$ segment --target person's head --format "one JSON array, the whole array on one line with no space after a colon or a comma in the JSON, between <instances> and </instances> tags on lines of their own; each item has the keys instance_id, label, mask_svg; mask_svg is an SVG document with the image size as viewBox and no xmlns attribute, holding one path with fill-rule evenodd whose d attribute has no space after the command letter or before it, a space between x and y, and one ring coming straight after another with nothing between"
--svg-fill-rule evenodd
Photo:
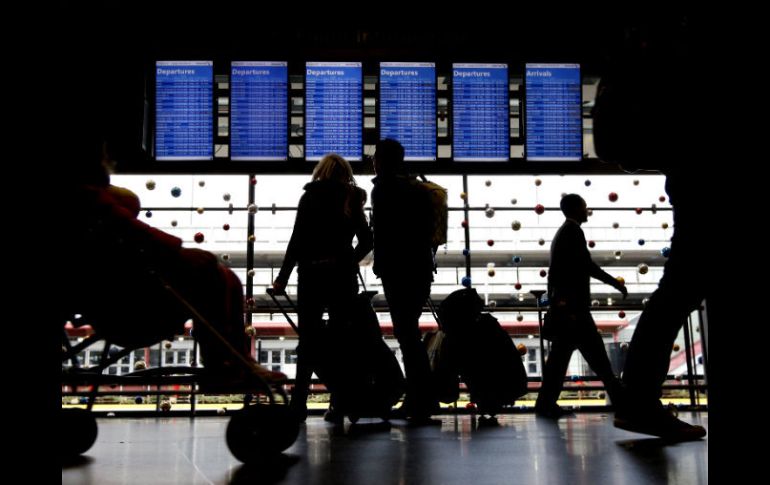
<instances>
[{"instance_id":1,"label":"person's head","mask_svg":"<svg viewBox=\"0 0 770 485\"><path fill-rule=\"evenodd\" d=\"M355 185L355 181L352 169L348 161L338 154L331 153L324 156L318 163L314 169L312 177L314 181L319 181L330 180L346 184L351 184Z\"/></svg>"},{"instance_id":2,"label":"person's head","mask_svg":"<svg viewBox=\"0 0 770 485\"><path fill-rule=\"evenodd\" d=\"M374 167L376 175L390 175L398 173L403 170L403 164L405 151L402 145L397 141L393 139L384 139L377 142L376 149L374 156Z\"/></svg>"},{"instance_id":3,"label":"person's head","mask_svg":"<svg viewBox=\"0 0 770 485\"><path fill-rule=\"evenodd\" d=\"M580 195L574 193L565 195L561 200L560 207L565 217L572 219L580 223L586 222L588 214L586 202Z\"/></svg>"},{"instance_id":4,"label":"person's head","mask_svg":"<svg viewBox=\"0 0 770 485\"><path fill-rule=\"evenodd\" d=\"M144 74L139 64L131 61L121 62L117 60L102 61L89 58L90 63L80 59L75 65L87 72L99 73L91 82L84 83L81 77L73 76L74 80L67 80L63 88L67 89L67 95L61 102L61 112L67 116L58 122L56 144L63 176L78 184L106 185L117 163L124 167L143 163L148 155L146 151L144 118L146 106L144 101Z\"/></svg>"},{"instance_id":5,"label":"person's head","mask_svg":"<svg viewBox=\"0 0 770 485\"><path fill-rule=\"evenodd\" d=\"M604 161L618 164L627 170L646 169L664 170L673 164L681 164L682 159L694 156L699 147L708 145L698 140L708 130L701 126L711 118L702 115L705 104L698 95L700 68L694 60L692 52L693 43L686 19L674 16L670 18L650 19L626 26L611 42L612 51L598 86L593 111L593 138L597 156Z\"/></svg>"}]
</instances>

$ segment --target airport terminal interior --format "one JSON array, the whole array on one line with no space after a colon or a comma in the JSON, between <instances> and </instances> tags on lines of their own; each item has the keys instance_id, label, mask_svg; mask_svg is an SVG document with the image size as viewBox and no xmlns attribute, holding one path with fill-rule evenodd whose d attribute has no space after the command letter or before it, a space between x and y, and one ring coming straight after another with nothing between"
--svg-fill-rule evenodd
<instances>
[{"instance_id":1,"label":"airport terminal interior","mask_svg":"<svg viewBox=\"0 0 770 485\"><path fill-rule=\"evenodd\" d=\"M558 404L571 413L554 420L534 412L552 342L543 337L551 243L565 218L559 203L566 194L579 194L586 202L589 217L582 227L592 260L627 288L627 297L608 284L592 278L590 309L615 374L620 377L637 323L660 280L671 250L674 216L663 173L646 171L629 172L598 158L594 144L593 107L613 40L628 25L585 22L581 28L564 19L505 30L496 24L467 30L411 27L327 29L305 23L245 32L245 19L193 35L155 20L140 35L134 27L148 12L103 7L99 15L116 30L105 44L86 51L96 65L126 71L125 79L95 79L122 94L127 113L119 122L137 158L117 159L109 183L128 190L140 199L137 221L181 239L184 247L208 251L243 284L244 329L251 356L264 368L287 375L287 384L209 391L201 382L200 324L192 311L179 334L140 346L116 345L89 322L88 303L72 306L63 324L61 406L64 431L71 433L62 451L62 484L132 483L475 484L524 483L707 484L709 436L679 443L614 427L614 408L604 385L578 351L571 355ZM468 382L458 378L455 398L441 403L434 422L420 427L398 415L352 415L334 423L326 419L331 396L323 380L313 375L304 423L286 411L297 374L297 269L288 280L285 297L270 294L292 235L299 201L317 163L327 153L338 153L351 163L357 185L371 195L375 176L372 159L378 139L395 138L406 147L405 167L446 189L446 239L436 249L434 281L418 323L423 336L441 329L433 309L458 290L472 287L505 334L527 378L520 394L488 413ZM674 343L661 403L685 421L709 429L709 301L705 301L688 316ZM382 282L374 272L372 251L360 263L359 290L368 291L382 340L403 372L405 365ZM358 348L327 348L350 370L362 365ZM486 359L468 342L459 344L461 359ZM131 315L157 310L138 300ZM373 214L370 196L363 208L369 224ZM548 39L537 36L548 26Z\"/></svg>"}]
</instances>

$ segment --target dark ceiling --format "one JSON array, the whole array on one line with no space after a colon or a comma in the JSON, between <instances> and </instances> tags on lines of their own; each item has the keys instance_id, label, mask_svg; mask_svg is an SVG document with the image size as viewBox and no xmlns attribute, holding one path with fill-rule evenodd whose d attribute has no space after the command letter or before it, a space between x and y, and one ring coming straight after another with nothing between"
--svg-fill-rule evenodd
<instances>
[{"instance_id":1,"label":"dark ceiling","mask_svg":"<svg viewBox=\"0 0 770 485\"><path fill-rule=\"evenodd\" d=\"M68 57L86 56L104 62L110 59L133 59L147 62L160 58L190 57L226 61L231 59L269 56L299 62L310 60L356 60L373 62L383 60L432 60L440 63L493 61L511 63L560 61L581 62L584 74L599 74L612 46L620 44L629 27L655 19L656 25L680 21L681 15L650 13L643 16L596 14L592 9L547 5L535 11L522 11L514 3L480 8L461 4L434 6L427 4L410 3L399 10L398 3L361 2L349 7L325 4L308 7L298 4L278 4L238 2L140 2L104 2L100 5L61 5L55 46L67 50Z\"/></svg>"}]
</instances>

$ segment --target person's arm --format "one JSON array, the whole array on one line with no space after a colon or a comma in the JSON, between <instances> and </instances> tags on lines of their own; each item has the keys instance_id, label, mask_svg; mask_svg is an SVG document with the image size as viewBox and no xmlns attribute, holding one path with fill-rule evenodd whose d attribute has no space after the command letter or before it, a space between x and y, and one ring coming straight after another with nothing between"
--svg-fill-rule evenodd
<instances>
[{"instance_id":1,"label":"person's arm","mask_svg":"<svg viewBox=\"0 0 770 485\"><path fill-rule=\"evenodd\" d=\"M116 203L123 207L131 213L134 218L138 217L141 208L141 204L138 196L132 191L126 188L112 185L109 185L106 189L111 196L115 199Z\"/></svg>"},{"instance_id":2,"label":"person's arm","mask_svg":"<svg viewBox=\"0 0 770 485\"><path fill-rule=\"evenodd\" d=\"M581 253L581 257L584 261L589 275L593 278L597 279L613 287L623 294L624 299L627 295L627 290L623 284L600 268L592 259L585 239L584 233L580 230L578 235L579 237L579 241L575 246Z\"/></svg>"},{"instance_id":3,"label":"person's arm","mask_svg":"<svg viewBox=\"0 0 770 485\"><path fill-rule=\"evenodd\" d=\"M373 236L368 224L364 213L363 206L365 199L365 192L361 196L360 204L355 204L355 209L353 213L355 233L358 242L354 250L354 260L357 265L373 248Z\"/></svg>"},{"instance_id":4,"label":"person's arm","mask_svg":"<svg viewBox=\"0 0 770 485\"><path fill-rule=\"evenodd\" d=\"M589 272L590 276L603 282L613 287L623 294L623 298L626 298L628 292L626 288L622 283L600 268L593 260L589 260Z\"/></svg>"},{"instance_id":5,"label":"person's arm","mask_svg":"<svg viewBox=\"0 0 770 485\"><path fill-rule=\"evenodd\" d=\"M302 232L306 223L305 221L308 204L306 194L303 194L299 202L293 230L284 258L280 271L273 285L274 289L281 291L285 289L292 271L297 262L301 249L302 239Z\"/></svg>"},{"instance_id":6,"label":"person's arm","mask_svg":"<svg viewBox=\"0 0 770 485\"><path fill-rule=\"evenodd\" d=\"M90 186L83 186L81 194L88 200L84 202L86 209L98 218L114 235L154 256L162 257L178 252L182 245L182 240L136 219L132 211L128 209L106 188Z\"/></svg>"}]
</instances>

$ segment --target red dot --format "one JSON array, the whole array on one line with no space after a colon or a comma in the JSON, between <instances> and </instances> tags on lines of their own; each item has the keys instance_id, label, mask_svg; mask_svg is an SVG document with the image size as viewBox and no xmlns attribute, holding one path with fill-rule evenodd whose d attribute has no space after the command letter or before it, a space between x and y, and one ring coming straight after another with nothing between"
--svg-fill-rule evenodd
<instances>
[{"instance_id":1,"label":"red dot","mask_svg":"<svg viewBox=\"0 0 770 485\"><path fill-rule=\"evenodd\" d=\"M618 199L618 194L614 192L610 192L608 197L610 202L616 202Z\"/></svg>"},{"instance_id":2,"label":"red dot","mask_svg":"<svg viewBox=\"0 0 770 485\"><path fill-rule=\"evenodd\" d=\"M522 286L521 283L517 282L514 286L516 290L520 290Z\"/></svg>"},{"instance_id":3,"label":"red dot","mask_svg":"<svg viewBox=\"0 0 770 485\"><path fill-rule=\"evenodd\" d=\"M539 215L544 213L545 209L545 207L541 204L537 204L534 209L537 214Z\"/></svg>"},{"instance_id":4,"label":"red dot","mask_svg":"<svg viewBox=\"0 0 770 485\"><path fill-rule=\"evenodd\" d=\"M491 247L492 246L494 245L494 240L490 239L487 241L487 245Z\"/></svg>"},{"instance_id":5,"label":"red dot","mask_svg":"<svg viewBox=\"0 0 770 485\"><path fill-rule=\"evenodd\" d=\"M640 208L636 208L635 210L636 214L642 214L642 209Z\"/></svg>"},{"instance_id":6,"label":"red dot","mask_svg":"<svg viewBox=\"0 0 770 485\"><path fill-rule=\"evenodd\" d=\"M546 271L547 270L541 269L539 273L541 277L546 277L547 273Z\"/></svg>"},{"instance_id":7,"label":"red dot","mask_svg":"<svg viewBox=\"0 0 770 485\"><path fill-rule=\"evenodd\" d=\"M595 241L591 240L587 242L589 243L588 244L589 248L594 248L596 244Z\"/></svg>"},{"instance_id":8,"label":"red dot","mask_svg":"<svg viewBox=\"0 0 770 485\"><path fill-rule=\"evenodd\" d=\"M226 223L223 225L223 229L226 231L228 231L230 229L230 225Z\"/></svg>"},{"instance_id":9,"label":"red dot","mask_svg":"<svg viewBox=\"0 0 770 485\"><path fill-rule=\"evenodd\" d=\"M204 234L200 232L197 232L194 236L194 241L197 243L202 243L204 240Z\"/></svg>"},{"instance_id":10,"label":"red dot","mask_svg":"<svg viewBox=\"0 0 770 485\"><path fill-rule=\"evenodd\" d=\"M622 310L618 312L618 317L621 318L625 318L626 315L624 311L623 312Z\"/></svg>"},{"instance_id":11,"label":"red dot","mask_svg":"<svg viewBox=\"0 0 770 485\"><path fill-rule=\"evenodd\" d=\"M666 201L666 197L661 195L658 200L662 203Z\"/></svg>"}]
</instances>

